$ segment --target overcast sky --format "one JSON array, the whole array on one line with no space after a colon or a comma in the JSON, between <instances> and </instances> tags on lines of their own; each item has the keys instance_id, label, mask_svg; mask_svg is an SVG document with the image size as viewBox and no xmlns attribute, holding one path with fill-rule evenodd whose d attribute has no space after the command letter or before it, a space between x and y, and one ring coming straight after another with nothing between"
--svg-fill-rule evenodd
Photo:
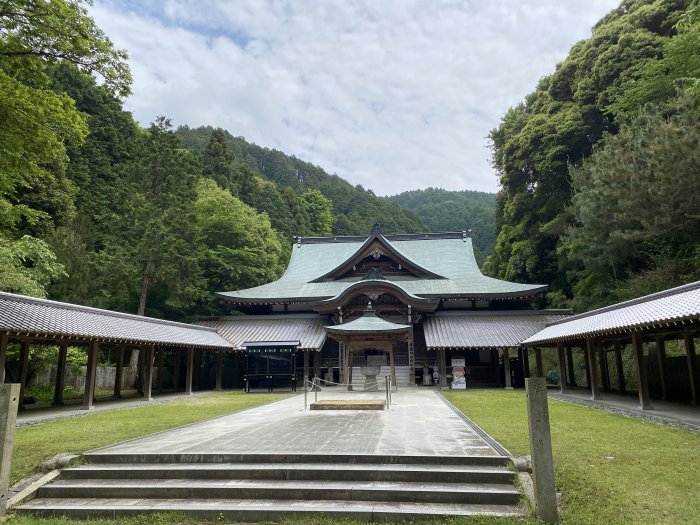
<instances>
[{"instance_id":1,"label":"overcast sky","mask_svg":"<svg viewBox=\"0 0 700 525\"><path fill-rule=\"evenodd\" d=\"M383 195L431 186L457 190L498 191L497 177L490 165L487 135L507 109L521 101L543 75L550 74L575 42L589 36L592 25L618 4L620 0L406 0L212 1L198 0L142 1L97 0L89 13L119 48L127 49L134 78L133 92L124 105L144 127L160 115L171 117L176 125L221 127L258 145L279 149Z\"/></svg>"}]
</instances>

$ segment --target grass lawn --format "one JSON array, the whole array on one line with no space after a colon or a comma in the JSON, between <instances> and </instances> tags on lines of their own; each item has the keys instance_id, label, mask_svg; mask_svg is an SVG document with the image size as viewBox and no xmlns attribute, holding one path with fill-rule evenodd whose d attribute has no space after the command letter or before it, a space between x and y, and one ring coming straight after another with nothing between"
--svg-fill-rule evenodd
<instances>
[{"instance_id":1,"label":"grass lawn","mask_svg":"<svg viewBox=\"0 0 700 525\"><path fill-rule=\"evenodd\" d=\"M155 404L154 405L100 412L84 416L55 421L16 429L10 484L12 484L34 473L42 462L59 453L66 452L81 453L89 450L141 436L245 409L285 397L278 394L263 394L247 395L239 391L198 396L189 399Z\"/></svg>"},{"instance_id":2,"label":"grass lawn","mask_svg":"<svg viewBox=\"0 0 700 525\"><path fill-rule=\"evenodd\" d=\"M557 489L563 492L564 513L562 524L698 524L700 520L700 434L650 423L551 399L549 405ZM529 454L525 397L523 391L483 391L447 392L445 397L516 456Z\"/></svg>"}]
</instances>

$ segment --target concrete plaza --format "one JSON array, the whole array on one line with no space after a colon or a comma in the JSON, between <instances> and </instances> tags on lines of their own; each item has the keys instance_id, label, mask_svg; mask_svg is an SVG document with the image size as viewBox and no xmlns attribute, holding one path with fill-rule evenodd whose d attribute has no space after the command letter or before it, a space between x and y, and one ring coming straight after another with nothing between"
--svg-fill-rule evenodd
<instances>
[{"instance_id":1,"label":"concrete plaza","mask_svg":"<svg viewBox=\"0 0 700 525\"><path fill-rule=\"evenodd\" d=\"M141 438L101 449L97 453L120 454L226 454L267 453L395 455L444 456L499 456L498 452L457 415L434 390L422 388L403 388L392 395L392 404L387 411L316 411L304 410L304 395L299 395L263 406ZM318 394L318 399L384 399L384 392L367 393L349 392L328 388ZM315 394L309 392L309 402L314 400Z\"/></svg>"}]
</instances>

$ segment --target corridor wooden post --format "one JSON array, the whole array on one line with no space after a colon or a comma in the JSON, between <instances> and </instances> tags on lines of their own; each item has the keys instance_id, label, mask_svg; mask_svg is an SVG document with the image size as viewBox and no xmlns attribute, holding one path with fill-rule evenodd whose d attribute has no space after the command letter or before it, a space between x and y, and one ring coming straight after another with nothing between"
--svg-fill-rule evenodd
<instances>
[{"instance_id":1,"label":"corridor wooden post","mask_svg":"<svg viewBox=\"0 0 700 525\"><path fill-rule=\"evenodd\" d=\"M568 384L572 387L577 387L576 383L574 367L573 358L573 353L571 345L566 345L566 356L568 364L568 377L569 379Z\"/></svg>"},{"instance_id":2,"label":"corridor wooden post","mask_svg":"<svg viewBox=\"0 0 700 525\"><path fill-rule=\"evenodd\" d=\"M216 358L215 383L215 391L222 391L222 385L223 363L223 350L218 350Z\"/></svg>"},{"instance_id":3,"label":"corridor wooden post","mask_svg":"<svg viewBox=\"0 0 700 525\"><path fill-rule=\"evenodd\" d=\"M19 405L20 385L16 384L0 384L0 516L6 515L7 503L9 496L9 485L13 447L17 413Z\"/></svg>"},{"instance_id":4,"label":"corridor wooden post","mask_svg":"<svg viewBox=\"0 0 700 525\"><path fill-rule=\"evenodd\" d=\"M172 386L173 390L176 391L179 389L179 385L181 369L182 353L180 349L174 349L172 352L173 361Z\"/></svg>"},{"instance_id":5,"label":"corridor wooden post","mask_svg":"<svg viewBox=\"0 0 700 525\"><path fill-rule=\"evenodd\" d=\"M588 337L586 346L587 360L589 367L589 384L591 391L591 399L594 400L600 399L600 394L597 374L595 354L595 345L592 339Z\"/></svg>"},{"instance_id":6,"label":"corridor wooden post","mask_svg":"<svg viewBox=\"0 0 700 525\"><path fill-rule=\"evenodd\" d=\"M394 358L394 351L393 344L389 344L389 351L390 369L392 384L394 389L398 390L396 382L396 374Z\"/></svg>"},{"instance_id":7,"label":"corridor wooden post","mask_svg":"<svg viewBox=\"0 0 700 525\"><path fill-rule=\"evenodd\" d=\"M158 350L158 365L156 379L156 387L158 391L162 393L163 390L165 358L165 349L161 347Z\"/></svg>"},{"instance_id":8,"label":"corridor wooden post","mask_svg":"<svg viewBox=\"0 0 700 525\"><path fill-rule=\"evenodd\" d=\"M308 380L309 374L309 350L303 350L303 374L304 380Z\"/></svg>"},{"instance_id":9,"label":"corridor wooden post","mask_svg":"<svg viewBox=\"0 0 700 525\"><path fill-rule=\"evenodd\" d=\"M505 389L510 390L512 389L512 382L510 365L509 348L505 346L502 350L503 356L503 362L505 385Z\"/></svg>"},{"instance_id":10,"label":"corridor wooden post","mask_svg":"<svg viewBox=\"0 0 700 525\"><path fill-rule=\"evenodd\" d=\"M145 355L145 366L143 386L143 396L145 401L153 401L152 392L153 375L154 361L154 356L155 350L153 346L149 346L146 350Z\"/></svg>"},{"instance_id":11,"label":"corridor wooden post","mask_svg":"<svg viewBox=\"0 0 700 525\"><path fill-rule=\"evenodd\" d=\"M567 393L566 368L565 352L563 343L558 341L557 348L559 371L560 392L563 394Z\"/></svg>"},{"instance_id":12,"label":"corridor wooden post","mask_svg":"<svg viewBox=\"0 0 700 525\"><path fill-rule=\"evenodd\" d=\"M620 394L626 394L626 388L624 371L624 367L622 359L622 350L621 345L619 341L615 341L614 346L614 351L618 381L618 386Z\"/></svg>"},{"instance_id":13,"label":"corridor wooden post","mask_svg":"<svg viewBox=\"0 0 700 525\"><path fill-rule=\"evenodd\" d=\"M28 341L22 341L20 347L19 364L20 362L20 382L19 405L20 409L24 407L24 398L27 380L28 372L30 345Z\"/></svg>"},{"instance_id":14,"label":"corridor wooden post","mask_svg":"<svg viewBox=\"0 0 700 525\"><path fill-rule=\"evenodd\" d=\"M536 369L536 373L537 377L544 377L543 365L542 360L541 350L540 346L535 348Z\"/></svg>"},{"instance_id":15,"label":"corridor wooden post","mask_svg":"<svg viewBox=\"0 0 700 525\"><path fill-rule=\"evenodd\" d=\"M8 334L2 334L0 337L0 384L4 384L5 375L6 357L8 341L9 339Z\"/></svg>"},{"instance_id":16,"label":"corridor wooden post","mask_svg":"<svg viewBox=\"0 0 700 525\"><path fill-rule=\"evenodd\" d=\"M68 345L66 341L62 341L59 348L54 394L52 405L57 406L63 405L63 393L65 385L65 377L67 357L67 351Z\"/></svg>"},{"instance_id":17,"label":"corridor wooden post","mask_svg":"<svg viewBox=\"0 0 700 525\"><path fill-rule=\"evenodd\" d=\"M580 346L584 356L584 368L586 379L588 389L591 389L591 373L590 362L588 354L588 349L586 344Z\"/></svg>"},{"instance_id":18,"label":"corridor wooden post","mask_svg":"<svg viewBox=\"0 0 700 525\"><path fill-rule=\"evenodd\" d=\"M188 348L187 351L186 379L185 384L185 393L188 395L192 395L193 372L194 362L194 352L192 348Z\"/></svg>"},{"instance_id":19,"label":"corridor wooden post","mask_svg":"<svg viewBox=\"0 0 700 525\"><path fill-rule=\"evenodd\" d=\"M597 346L597 350L599 363L599 367L601 382L601 386L602 390L606 392L610 390L610 385L608 372L607 368L607 358L605 349L603 344L599 343Z\"/></svg>"},{"instance_id":20,"label":"corridor wooden post","mask_svg":"<svg viewBox=\"0 0 700 525\"><path fill-rule=\"evenodd\" d=\"M117 349L116 358L116 363L115 378L113 396L116 398L121 398L121 391L123 379L123 372L124 350L124 346L120 345Z\"/></svg>"},{"instance_id":21,"label":"corridor wooden post","mask_svg":"<svg viewBox=\"0 0 700 525\"><path fill-rule=\"evenodd\" d=\"M647 375L642 338L640 333L635 332L632 336L634 359L638 382L639 408L644 410L652 408L649 397Z\"/></svg>"},{"instance_id":22,"label":"corridor wooden post","mask_svg":"<svg viewBox=\"0 0 700 525\"><path fill-rule=\"evenodd\" d=\"M696 368L696 357L694 341L692 335L688 333L683 335L686 349L688 369L691 390L692 404L698 404L698 380Z\"/></svg>"},{"instance_id":23,"label":"corridor wooden post","mask_svg":"<svg viewBox=\"0 0 700 525\"><path fill-rule=\"evenodd\" d=\"M667 387L667 365L664 336L657 336L655 339L657 359L659 370L659 376L661 388L661 399L666 400L668 396Z\"/></svg>"},{"instance_id":24,"label":"corridor wooden post","mask_svg":"<svg viewBox=\"0 0 700 525\"><path fill-rule=\"evenodd\" d=\"M93 340L89 342L87 353L87 361L85 381L85 389L83 399L83 404L81 408L84 410L92 410L94 407L94 402L97 364L99 355L99 343Z\"/></svg>"}]
</instances>

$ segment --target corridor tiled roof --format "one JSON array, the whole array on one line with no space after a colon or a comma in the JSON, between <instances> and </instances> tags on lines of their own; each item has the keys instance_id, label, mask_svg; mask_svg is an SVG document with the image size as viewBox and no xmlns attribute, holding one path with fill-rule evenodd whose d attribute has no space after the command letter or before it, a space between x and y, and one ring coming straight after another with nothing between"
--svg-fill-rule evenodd
<instances>
[{"instance_id":1,"label":"corridor tiled roof","mask_svg":"<svg viewBox=\"0 0 700 525\"><path fill-rule=\"evenodd\" d=\"M50 339L70 339L139 344L157 344L170 346L231 349L231 345L214 330L198 326L71 304L0 292L0 332L40 337Z\"/></svg>"},{"instance_id":2,"label":"corridor tiled roof","mask_svg":"<svg viewBox=\"0 0 700 525\"><path fill-rule=\"evenodd\" d=\"M299 341L299 349L306 350L320 350L326 339L326 334L324 330L324 318L316 314L287 314L283 315L265 315L226 317L213 320L204 320L198 321L198 325L213 328L236 349L244 350L244 343L251 342L270 342Z\"/></svg>"},{"instance_id":3,"label":"corridor tiled roof","mask_svg":"<svg viewBox=\"0 0 700 525\"><path fill-rule=\"evenodd\" d=\"M511 347L516 347L524 340L541 330L550 322L567 318L570 314L564 310L553 310L537 311L523 310L525 311L479 312L441 312L437 314L426 316L424 326L426 345L428 349L498 348Z\"/></svg>"},{"instance_id":4,"label":"corridor tiled roof","mask_svg":"<svg viewBox=\"0 0 700 525\"><path fill-rule=\"evenodd\" d=\"M635 299L615 304L607 307L576 315L562 321L551 323L541 331L528 338L523 343L537 344L586 338L590 336L607 335L635 331L659 326L700 322L700 281L699 281Z\"/></svg>"}]
</instances>

